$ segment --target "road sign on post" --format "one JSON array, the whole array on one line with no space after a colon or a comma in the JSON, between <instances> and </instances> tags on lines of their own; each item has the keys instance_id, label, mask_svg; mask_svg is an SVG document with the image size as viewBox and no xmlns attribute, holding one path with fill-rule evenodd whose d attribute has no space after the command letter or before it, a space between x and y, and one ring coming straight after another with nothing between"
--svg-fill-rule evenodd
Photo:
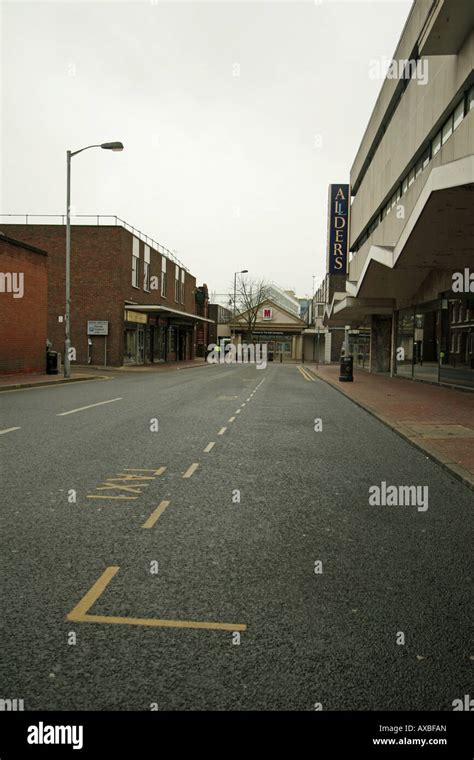
<instances>
[{"instance_id":1,"label":"road sign on post","mask_svg":"<svg viewBox=\"0 0 474 760\"><path fill-rule=\"evenodd\" d=\"M108 321L102 320L89 320L87 324L87 335L97 335L108 336Z\"/></svg>"}]
</instances>

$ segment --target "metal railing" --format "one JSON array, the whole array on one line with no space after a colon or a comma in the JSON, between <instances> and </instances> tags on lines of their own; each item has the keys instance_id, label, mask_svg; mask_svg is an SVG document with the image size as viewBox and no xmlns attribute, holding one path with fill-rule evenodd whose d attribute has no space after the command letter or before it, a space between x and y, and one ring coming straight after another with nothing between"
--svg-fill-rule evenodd
<instances>
[{"instance_id":1,"label":"metal railing","mask_svg":"<svg viewBox=\"0 0 474 760\"><path fill-rule=\"evenodd\" d=\"M96 220L96 225L107 225L101 220L114 220L114 225L123 227L159 253L170 259L184 270L189 272L189 270L177 257L173 252L155 240L116 215L97 215L71 214L71 219L92 219ZM66 224L66 214L0 214L0 220L5 217L9 218L22 219L25 224L34 224L39 222L30 221L33 219L52 219L61 220L53 223L62 224ZM85 222L80 223L87 224Z\"/></svg>"}]
</instances>

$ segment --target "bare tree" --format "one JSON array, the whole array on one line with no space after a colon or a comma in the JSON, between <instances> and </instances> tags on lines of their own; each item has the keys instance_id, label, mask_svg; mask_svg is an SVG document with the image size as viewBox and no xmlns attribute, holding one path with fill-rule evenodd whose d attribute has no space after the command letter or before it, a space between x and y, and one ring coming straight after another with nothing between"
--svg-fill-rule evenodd
<instances>
[{"instance_id":1,"label":"bare tree","mask_svg":"<svg viewBox=\"0 0 474 760\"><path fill-rule=\"evenodd\" d=\"M250 279L246 278L240 278L237 283L235 308L236 314L235 323L240 323L245 329L245 339L250 342L256 323L259 309L268 297L268 284L265 280L257 278Z\"/></svg>"}]
</instances>

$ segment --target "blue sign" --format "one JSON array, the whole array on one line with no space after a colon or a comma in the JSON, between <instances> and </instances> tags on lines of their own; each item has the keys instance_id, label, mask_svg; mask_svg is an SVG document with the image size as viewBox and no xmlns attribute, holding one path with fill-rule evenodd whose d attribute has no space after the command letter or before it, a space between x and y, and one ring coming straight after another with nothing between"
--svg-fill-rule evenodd
<instances>
[{"instance_id":1,"label":"blue sign","mask_svg":"<svg viewBox=\"0 0 474 760\"><path fill-rule=\"evenodd\" d=\"M349 229L350 194L350 186L347 184L331 184L329 188L328 213L328 236L327 269L330 274L340 274L345 275L347 271L348 257Z\"/></svg>"}]
</instances>

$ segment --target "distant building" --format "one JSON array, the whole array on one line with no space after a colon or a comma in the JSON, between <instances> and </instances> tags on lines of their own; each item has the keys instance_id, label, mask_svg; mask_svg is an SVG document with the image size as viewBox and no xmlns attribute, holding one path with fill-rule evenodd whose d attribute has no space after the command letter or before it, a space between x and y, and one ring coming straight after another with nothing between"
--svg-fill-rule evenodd
<instances>
[{"instance_id":1,"label":"distant building","mask_svg":"<svg viewBox=\"0 0 474 760\"><path fill-rule=\"evenodd\" d=\"M41 249L0 233L0 373L45 372L46 368L48 274L48 260L47 253Z\"/></svg>"},{"instance_id":2,"label":"distant building","mask_svg":"<svg viewBox=\"0 0 474 760\"><path fill-rule=\"evenodd\" d=\"M221 340L230 339L231 335L230 323L232 319L232 311L224 306L217 304L209 304L209 317L211 321L209 325L209 343L219 344Z\"/></svg>"},{"instance_id":3,"label":"distant building","mask_svg":"<svg viewBox=\"0 0 474 760\"><path fill-rule=\"evenodd\" d=\"M198 338L202 347L207 339L206 330L210 320L201 313L207 310L207 290L197 288L195 278L172 253L142 233L116 218L116 224L101 224L98 216L96 225L74 224L71 231L71 346L76 350L76 364L108 365L139 364L188 360L197 357ZM47 250L49 284L48 307L48 335L53 349L63 354L64 340L65 280L65 224L36 224L0 224L0 229L9 234L14 234L28 244ZM204 329L198 332L198 325Z\"/></svg>"}]
</instances>

